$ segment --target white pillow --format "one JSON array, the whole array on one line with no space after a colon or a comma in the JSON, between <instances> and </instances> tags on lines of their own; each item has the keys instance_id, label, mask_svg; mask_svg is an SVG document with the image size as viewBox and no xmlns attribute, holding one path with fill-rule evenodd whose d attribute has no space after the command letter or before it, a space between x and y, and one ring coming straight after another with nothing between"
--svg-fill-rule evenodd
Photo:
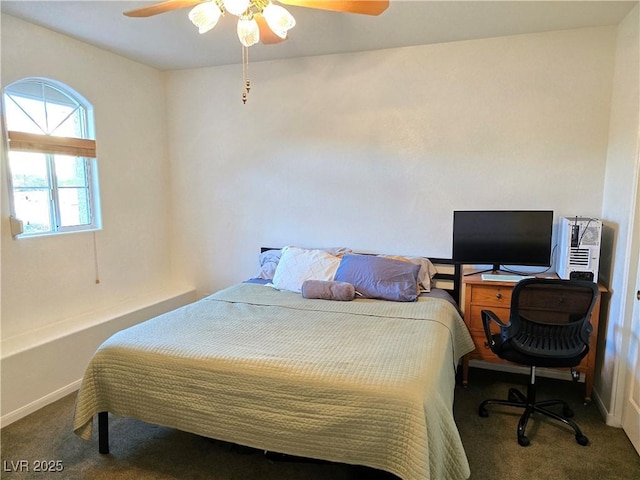
<instances>
[{"instance_id":1,"label":"white pillow","mask_svg":"<svg viewBox=\"0 0 640 480\"><path fill-rule=\"evenodd\" d=\"M321 280L330 281L334 279L335 273L340 263L340 258L325 251L317 249L307 249L291 246L287 246L282 249L282 254L274 275L272 282L275 288L282 290L287 290L297 292L301 292L301 287L305 280Z\"/></svg>"}]
</instances>

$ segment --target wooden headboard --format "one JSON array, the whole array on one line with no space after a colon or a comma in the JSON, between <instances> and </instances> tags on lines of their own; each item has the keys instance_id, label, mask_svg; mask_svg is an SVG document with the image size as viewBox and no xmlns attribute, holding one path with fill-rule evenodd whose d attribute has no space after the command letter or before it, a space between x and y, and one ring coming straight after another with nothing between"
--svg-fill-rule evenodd
<instances>
[{"instance_id":1,"label":"wooden headboard","mask_svg":"<svg viewBox=\"0 0 640 480\"><path fill-rule=\"evenodd\" d=\"M435 287L445 290L452 296L459 305L461 301L461 265L454 263L452 259L435 258L425 257L429 259L436 268L437 272L433 279L433 283ZM281 248L269 247L261 247L261 253L270 250L278 250Z\"/></svg>"}]
</instances>

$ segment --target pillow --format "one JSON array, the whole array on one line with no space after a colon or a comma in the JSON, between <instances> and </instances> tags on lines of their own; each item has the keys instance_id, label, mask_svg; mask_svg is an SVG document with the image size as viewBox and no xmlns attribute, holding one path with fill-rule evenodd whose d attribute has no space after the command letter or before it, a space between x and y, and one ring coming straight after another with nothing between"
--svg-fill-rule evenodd
<instances>
[{"instance_id":1,"label":"pillow","mask_svg":"<svg viewBox=\"0 0 640 480\"><path fill-rule=\"evenodd\" d=\"M281 250L271 249L273 250L267 250L261 253L259 257L260 267L259 271L254 278L265 279L269 280L273 279L274 274L281 256Z\"/></svg>"},{"instance_id":2,"label":"pillow","mask_svg":"<svg viewBox=\"0 0 640 480\"><path fill-rule=\"evenodd\" d=\"M386 255L379 255L382 257L416 264L420 266L418 277L418 286L422 292L430 292L431 288L431 282L437 271L435 267L430 260L424 257L409 257Z\"/></svg>"},{"instance_id":3,"label":"pillow","mask_svg":"<svg viewBox=\"0 0 640 480\"><path fill-rule=\"evenodd\" d=\"M307 249L291 246L283 247L280 260L274 274L273 281L274 287L281 290L288 290L296 292L301 292L302 283L306 280L324 280L328 281L333 280L336 271L340 263L340 258L325 251L317 249Z\"/></svg>"},{"instance_id":4,"label":"pillow","mask_svg":"<svg viewBox=\"0 0 640 480\"><path fill-rule=\"evenodd\" d=\"M260 268L253 278L264 279L273 279L275 271L281 257L281 249L270 249L261 253L259 257ZM322 250L339 257L352 251L351 249L344 247L333 247L329 248L321 248L317 250Z\"/></svg>"},{"instance_id":5,"label":"pillow","mask_svg":"<svg viewBox=\"0 0 640 480\"><path fill-rule=\"evenodd\" d=\"M345 301L350 301L354 299L355 295L355 289L353 285L345 282L314 280L307 280L303 282L301 290L303 297L309 299L319 299Z\"/></svg>"},{"instance_id":6,"label":"pillow","mask_svg":"<svg viewBox=\"0 0 640 480\"><path fill-rule=\"evenodd\" d=\"M377 256L361 255L345 255L342 259L335 275L335 281L345 282L353 284L357 292L366 298L376 298L395 301L417 301L418 293L417 285L418 281L419 265L407 262Z\"/></svg>"}]
</instances>

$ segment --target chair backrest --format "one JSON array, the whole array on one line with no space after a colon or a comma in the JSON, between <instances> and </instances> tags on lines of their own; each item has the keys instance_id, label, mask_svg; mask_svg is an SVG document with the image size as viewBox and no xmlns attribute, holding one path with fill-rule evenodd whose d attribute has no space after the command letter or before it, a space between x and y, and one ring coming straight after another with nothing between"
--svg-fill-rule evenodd
<instances>
[{"instance_id":1,"label":"chair backrest","mask_svg":"<svg viewBox=\"0 0 640 480\"><path fill-rule=\"evenodd\" d=\"M503 333L503 341L508 340L513 348L524 354L537 357L565 359L585 356L589 349L589 338L592 328L589 320L599 294L597 285L592 282L580 280L571 280L532 278L523 280L516 284L512 293L510 325Z\"/></svg>"}]
</instances>

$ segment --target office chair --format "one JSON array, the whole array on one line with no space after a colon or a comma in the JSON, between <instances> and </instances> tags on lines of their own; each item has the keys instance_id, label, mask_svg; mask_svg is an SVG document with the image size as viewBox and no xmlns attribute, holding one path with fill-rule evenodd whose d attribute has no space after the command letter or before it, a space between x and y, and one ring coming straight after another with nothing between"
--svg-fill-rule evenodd
<instances>
[{"instance_id":1,"label":"office chair","mask_svg":"<svg viewBox=\"0 0 640 480\"><path fill-rule=\"evenodd\" d=\"M530 378L526 396L517 389L509 389L507 400L491 399L483 401L479 407L479 416L488 417L487 405L494 404L525 408L517 427L517 440L522 447L531 444L525 433L530 415L540 413L568 425L574 430L577 443L584 446L589 441L572 419L573 412L567 403L561 400L536 401L535 377L536 367L569 368L577 366L589 351L589 338L592 328L589 320L599 294L597 285L590 281L530 278L519 282L513 287L509 320L505 325L492 311L485 310L481 312L483 325L489 347L498 357L514 363L530 366ZM548 407L562 405L562 415L552 412ZM492 324L499 326L499 332L495 333L491 329Z\"/></svg>"}]
</instances>

